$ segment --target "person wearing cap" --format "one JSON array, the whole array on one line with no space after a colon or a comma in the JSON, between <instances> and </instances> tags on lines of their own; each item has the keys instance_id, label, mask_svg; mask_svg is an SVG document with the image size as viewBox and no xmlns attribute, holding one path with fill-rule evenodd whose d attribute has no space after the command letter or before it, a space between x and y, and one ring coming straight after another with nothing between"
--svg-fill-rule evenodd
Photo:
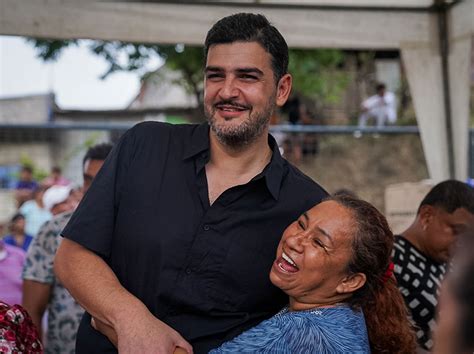
<instances>
[{"instance_id":1,"label":"person wearing cap","mask_svg":"<svg viewBox=\"0 0 474 354\"><path fill-rule=\"evenodd\" d=\"M54 185L46 190L43 196L43 204L46 210L50 211L52 215L57 215L64 212L71 210L72 206L70 196L72 188L69 186L60 186Z\"/></svg>"},{"instance_id":2,"label":"person wearing cap","mask_svg":"<svg viewBox=\"0 0 474 354\"><path fill-rule=\"evenodd\" d=\"M47 334L45 344L45 353L74 353L76 334L79 323L84 311L54 275L53 264L56 251L62 241L60 233L71 217L76 201L77 196L71 195L72 187L53 186L46 191L44 201L46 207L50 209L55 216L43 226L29 249L23 271L24 284L23 289L23 305L29 312L35 324L42 334L41 320L46 309L48 309ZM100 169L113 145L104 143L93 146L87 151L83 161L83 192L87 191L93 179ZM69 205L67 212L56 213Z\"/></svg>"}]
</instances>

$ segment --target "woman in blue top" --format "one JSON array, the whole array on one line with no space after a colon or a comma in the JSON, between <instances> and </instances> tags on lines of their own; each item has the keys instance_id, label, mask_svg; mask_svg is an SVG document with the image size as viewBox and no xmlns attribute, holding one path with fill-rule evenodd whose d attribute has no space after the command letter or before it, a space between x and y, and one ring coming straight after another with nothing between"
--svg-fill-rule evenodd
<instances>
[{"instance_id":1,"label":"woman in blue top","mask_svg":"<svg viewBox=\"0 0 474 354\"><path fill-rule=\"evenodd\" d=\"M289 305L273 317L248 330L210 353L361 353L414 353L416 347L414 334L409 324L403 300L397 289L391 273L392 269L390 258L393 245L393 236L384 217L369 203L347 196L337 196L329 199L317 205L302 215L285 230L277 250L276 259L270 272L271 282L289 295Z\"/></svg>"},{"instance_id":2,"label":"woman in blue top","mask_svg":"<svg viewBox=\"0 0 474 354\"><path fill-rule=\"evenodd\" d=\"M304 213L284 231L270 274L271 282L289 295L289 304L276 315L209 352L213 354L228 353L359 353L416 353L415 335L409 323L406 308L392 276L393 266L390 259L393 246L393 235L383 215L369 203L347 195L331 197ZM99 322L93 324L115 343L117 339L115 333ZM183 348L176 348L174 354L187 353Z\"/></svg>"},{"instance_id":3,"label":"woman in blue top","mask_svg":"<svg viewBox=\"0 0 474 354\"><path fill-rule=\"evenodd\" d=\"M18 213L12 217L10 226L11 234L5 236L3 241L7 244L21 248L25 251L27 251L31 242L32 242L33 238L32 236L25 233L25 218L22 214Z\"/></svg>"}]
</instances>

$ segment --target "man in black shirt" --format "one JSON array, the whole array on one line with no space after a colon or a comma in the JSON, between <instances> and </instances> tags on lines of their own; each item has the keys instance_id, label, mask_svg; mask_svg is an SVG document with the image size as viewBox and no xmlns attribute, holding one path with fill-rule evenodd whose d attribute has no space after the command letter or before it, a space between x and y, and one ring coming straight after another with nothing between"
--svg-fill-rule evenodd
<instances>
[{"instance_id":1,"label":"man in black shirt","mask_svg":"<svg viewBox=\"0 0 474 354\"><path fill-rule=\"evenodd\" d=\"M269 120L276 107L284 104L291 90L291 76L287 73L288 48L281 34L261 15L238 14L222 19L213 26L206 37L205 104L206 124L176 126L152 122L141 123L126 133L113 151L63 233L65 238L54 263L57 275L87 312L79 329L76 348L78 353L117 352L106 337L91 327L91 315L117 335L120 353L171 353L177 346L198 353L204 353L274 314L287 302L286 296L271 284L268 276L282 232L289 223L327 195L323 189L283 159L273 138L268 134Z\"/></svg>"},{"instance_id":2,"label":"man in black shirt","mask_svg":"<svg viewBox=\"0 0 474 354\"><path fill-rule=\"evenodd\" d=\"M435 326L435 318L438 301L439 287L446 273L458 235L462 233L474 219L474 190L466 184L459 181L449 180L438 184L428 193L420 204L416 218L412 225L399 236L395 237L393 260L395 266L394 273L415 327L415 329L420 347L426 350L431 350L433 346L432 333Z\"/></svg>"}]
</instances>

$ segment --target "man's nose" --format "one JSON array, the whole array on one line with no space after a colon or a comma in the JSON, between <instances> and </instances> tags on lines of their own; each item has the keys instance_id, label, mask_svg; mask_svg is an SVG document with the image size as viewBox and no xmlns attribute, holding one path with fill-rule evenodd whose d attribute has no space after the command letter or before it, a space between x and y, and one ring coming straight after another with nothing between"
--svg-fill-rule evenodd
<instances>
[{"instance_id":1,"label":"man's nose","mask_svg":"<svg viewBox=\"0 0 474 354\"><path fill-rule=\"evenodd\" d=\"M222 86L219 92L219 94L221 97L226 99L236 97L238 96L238 88L234 79L232 78L226 78L223 82Z\"/></svg>"}]
</instances>

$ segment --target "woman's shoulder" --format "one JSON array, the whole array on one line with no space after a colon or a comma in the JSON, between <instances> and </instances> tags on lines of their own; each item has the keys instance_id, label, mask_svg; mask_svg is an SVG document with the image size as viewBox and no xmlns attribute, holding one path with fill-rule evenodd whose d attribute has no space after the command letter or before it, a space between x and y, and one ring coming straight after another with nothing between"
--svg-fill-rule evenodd
<instances>
[{"instance_id":1,"label":"woman's shoulder","mask_svg":"<svg viewBox=\"0 0 474 354\"><path fill-rule=\"evenodd\" d=\"M232 340L225 343L219 348L211 353L233 353L237 352L268 353L301 353L305 352L330 353L370 353L364 317L361 311L355 311L346 306L330 308L291 312L285 309L271 318L248 330Z\"/></svg>"},{"instance_id":2,"label":"woman's shoulder","mask_svg":"<svg viewBox=\"0 0 474 354\"><path fill-rule=\"evenodd\" d=\"M290 312L281 317L281 331L287 340L292 351L303 351L308 350L320 353L341 353L345 352L358 353L366 353L370 352L367 332L364 317L361 311L352 309L348 306L337 306L338 307L312 309L307 311Z\"/></svg>"}]
</instances>

